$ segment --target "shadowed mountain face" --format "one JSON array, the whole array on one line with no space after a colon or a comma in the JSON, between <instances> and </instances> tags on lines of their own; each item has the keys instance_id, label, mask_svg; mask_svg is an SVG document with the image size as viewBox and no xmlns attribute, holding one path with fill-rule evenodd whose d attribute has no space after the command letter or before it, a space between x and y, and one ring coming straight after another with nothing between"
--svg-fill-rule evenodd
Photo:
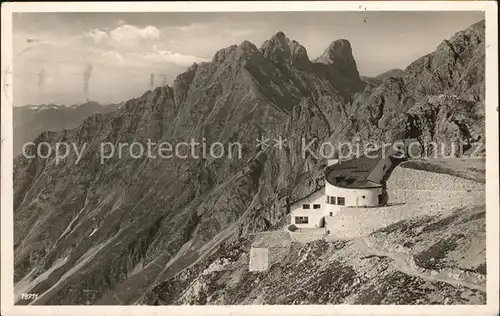
<instances>
[{"instance_id":1,"label":"shadowed mountain face","mask_svg":"<svg viewBox=\"0 0 500 316\"><path fill-rule=\"evenodd\" d=\"M222 247L228 247L252 233L276 227L286 214L285 197L300 198L317 189L325 161L316 155L320 141L329 140L336 143L358 136L365 141L395 140L410 134L441 139L452 137L470 142L484 136L484 21L458 34L438 47L435 53L421 58L407 68L404 77L386 79L378 85L365 83L360 79L348 40L334 41L319 58L311 62L304 47L278 32L258 48L248 41L219 50L210 62L195 64L178 76L172 86L159 87L127 102L114 112L89 116L79 127L59 132L42 132L33 142L68 142L85 149L78 164L75 152L57 163L50 159L17 157L14 162L15 280L17 293L41 293L35 304L132 304L158 292L156 285L166 282L194 263L203 262ZM167 142L174 144L193 140L209 144L220 141L227 150L234 141L241 144L241 160L234 147L219 158L201 155L197 158L133 156L126 146L120 159L117 154L101 163L101 143ZM266 150L256 147L256 138L269 137L271 147ZM302 137L307 142L318 140L310 148L313 153L302 154ZM272 140L280 136L287 140L287 147L276 149Z\"/></svg>"}]
</instances>

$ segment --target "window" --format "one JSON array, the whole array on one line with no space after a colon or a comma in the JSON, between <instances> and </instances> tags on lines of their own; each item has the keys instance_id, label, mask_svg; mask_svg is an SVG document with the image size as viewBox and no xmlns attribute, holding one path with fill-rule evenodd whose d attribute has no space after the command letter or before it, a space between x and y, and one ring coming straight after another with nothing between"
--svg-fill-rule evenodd
<instances>
[{"instance_id":1,"label":"window","mask_svg":"<svg viewBox=\"0 0 500 316\"><path fill-rule=\"evenodd\" d=\"M331 196L330 199L330 204L331 204L335 205L336 203L336 197L335 196Z\"/></svg>"},{"instance_id":2,"label":"window","mask_svg":"<svg viewBox=\"0 0 500 316\"><path fill-rule=\"evenodd\" d=\"M333 217L333 212L329 212L329 216L332 217Z\"/></svg>"},{"instance_id":3,"label":"window","mask_svg":"<svg viewBox=\"0 0 500 316\"><path fill-rule=\"evenodd\" d=\"M337 204L340 205L345 205L345 198L343 197L338 197L337 200Z\"/></svg>"},{"instance_id":4,"label":"window","mask_svg":"<svg viewBox=\"0 0 500 316\"><path fill-rule=\"evenodd\" d=\"M310 209L310 205L308 204L303 204L303 207L301 208L306 209Z\"/></svg>"},{"instance_id":5,"label":"window","mask_svg":"<svg viewBox=\"0 0 500 316\"><path fill-rule=\"evenodd\" d=\"M313 209L320 209L321 207L321 205L319 204L314 204L313 207Z\"/></svg>"},{"instance_id":6,"label":"window","mask_svg":"<svg viewBox=\"0 0 500 316\"><path fill-rule=\"evenodd\" d=\"M306 216L296 216L295 219L295 224L308 224L308 217Z\"/></svg>"},{"instance_id":7,"label":"window","mask_svg":"<svg viewBox=\"0 0 500 316\"><path fill-rule=\"evenodd\" d=\"M330 196L326 196L326 203L329 204L330 202Z\"/></svg>"},{"instance_id":8,"label":"window","mask_svg":"<svg viewBox=\"0 0 500 316\"><path fill-rule=\"evenodd\" d=\"M367 197L364 195L362 195L362 198L365 199Z\"/></svg>"}]
</instances>

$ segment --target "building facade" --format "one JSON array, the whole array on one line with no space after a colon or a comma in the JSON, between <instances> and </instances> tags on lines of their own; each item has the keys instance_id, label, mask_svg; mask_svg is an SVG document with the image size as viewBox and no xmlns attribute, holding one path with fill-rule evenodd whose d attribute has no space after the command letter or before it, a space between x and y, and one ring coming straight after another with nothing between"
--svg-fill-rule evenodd
<instances>
[{"instance_id":1,"label":"building facade","mask_svg":"<svg viewBox=\"0 0 500 316\"><path fill-rule=\"evenodd\" d=\"M333 221L336 214L351 207L376 207L385 205L388 200L386 188L386 183L393 169L406 159L403 150L389 147L379 149L356 158L346 161L330 160L324 174L325 180L324 188L315 192L309 196L291 205L291 223L300 229L307 228L324 228L328 234L328 222Z\"/></svg>"},{"instance_id":2,"label":"building facade","mask_svg":"<svg viewBox=\"0 0 500 316\"><path fill-rule=\"evenodd\" d=\"M320 228L325 227L325 214L327 205L324 197L324 193L322 189L317 191L303 199L290 205L291 217L291 223L300 228Z\"/></svg>"}]
</instances>

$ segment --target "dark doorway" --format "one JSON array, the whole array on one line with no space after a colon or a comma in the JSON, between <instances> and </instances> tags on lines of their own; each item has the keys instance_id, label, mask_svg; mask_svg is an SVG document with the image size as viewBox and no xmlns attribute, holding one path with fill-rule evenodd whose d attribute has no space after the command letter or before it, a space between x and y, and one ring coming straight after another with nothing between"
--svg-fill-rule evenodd
<instances>
[{"instance_id":1,"label":"dark doorway","mask_svg":"<svg viewBox=\"0 0 500 316\"><path fill-rule=\"evenodd\" d=\"M319 227L322 228L326 227L325 226L325 218L323 218L325 217L321 218Z\"/></svg>"}]
</instances>

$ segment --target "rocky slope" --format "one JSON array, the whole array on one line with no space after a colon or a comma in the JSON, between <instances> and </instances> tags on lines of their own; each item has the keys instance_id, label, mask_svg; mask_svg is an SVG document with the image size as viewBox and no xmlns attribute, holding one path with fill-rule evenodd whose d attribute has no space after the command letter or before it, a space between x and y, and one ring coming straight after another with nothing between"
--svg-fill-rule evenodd
<instances>
[{"instance_id":1,"label":"rocky slope","mask_svg":"<svg viewBox=\"0 0 500 316\"><path fill-rule=\"evenodd\" d=\"M215 254L183 271L170 280L160 283L137 304L179 304L484 304L486 300L486 265L484 184L479 177L469 180L448 174L444 168L438 169L439 173L412 169L414 162L408 162L395 169L387 184L392 205L377 209L355 208L336 216L331 235L327 239L303 244L292 244L283 259L275 261L266 271L249 271L249 261L250 245L258 236L249 236L229 245L222 245ZM480 166L484 161L449 159L442 166ZM277 243L273 241L273 246L287 247L283 236L285 225L281 225ZM270 256L277 250L269 248Z\"/></svg>"},{"instance_id":2,"label":"rocky slope","mask_svg":"<svg viewBox=\"0 0 500 316\"><path fill-rule=\"evenodd\" d=\"M13 107L13 117L14 153L18 153L22 151L22 146L27 142L31 141L42 132L47 131L58 131L63 129L74 128L81 124L87 116L97 113L103 113L115 111L121 104L114 104L102 105L96 102L87 102L87 103L70 106L57 105L53 104L43 105L29 105L21 107Z\"/></svg>"},{"instance_id":3,"label":"rocky slope","mask_svg":"<svg viewBox=\"0 0 500 316\"><path fill-rule=\"evenodd\" d=\"M228 248L222 248L208 259L183 271L167 282L161 283L139 303L144 305L245 304L486 304L485 283L486 265L483 247L475 248L476 238L482 236L484 241L485 206L458 210L445 216L424 216L398 222L364 237L347 240L328 241L320 240L304 244L294 244L284 259L262 272L248 272L249 241L243 239ZM475 262L467 261L462 255L476 253Z\"/></svg>"},{"instance_id":4,"label":"rocky slope","mask_svg":"<svg viewBox=\"0 0 500 316\"><path fill-rule=\"evenodd\" d=\"M42 132L34 142L71 142L86 150L78 164L75 152L58 164L50 159L17 157L14 162L15 280L17 297L22 293L40 293L36 301L18 300L19 304L132 304L146 297L155 302L181 302L154 298L158 284L164 284L193 264L205 265L219 255L219 246L241 248L250 233L269 229L279 224L287 213L283 205L286 195L297 200L321 186L321 170L326 161L317 156L318 142L330 139L335 143L358 136L366 140L395 139L412 134L448 139L450 133L461 139L484 137L482 108L481 88L480 69L484 68L484 20L450 39L449 43L464 43L465 50L456 50L457 58L444 58L441 46L431 57L435 71L411 65L405 70L405 78L387 78L379 86L364 83L359 76L349 42L345 40L334 41L317 60L310 61L304 47L278 32L258 48L248 41L219 50L210 62L195 64L177 77L172 87L160 87L126 103L115 112L90 116L77 128L56 132ZM192 139L208 143L219 142L227 146L236 141L241 144L242 159L237 159L237 150L231 149L233 156L188 158L137 158L125 150L121 159L116 156L101 163L100 147L102 143L167 142L174 144ZM331 265L327 270L330 279L345 278L350 282L356 274L338 258L340 270ZM441 68L454 70L452 75L441 74L436 83L417 93L415 88L419 82L429 82L428 74L439 72ZM417 287L424 284L390 270L383 276L393 280L400 279ZM329 245L310 245L331 251L349 246L350 241ZM257 148L255 140L260 137L271 138L269 149ZM302 139L317 141L304 156L301 150ZM358 284L345 286L344 294L357 287L369 287L364 278L358 278ZM287 146L279 150L272 140L280 135L287 140ZM323 302L340 302L340 298L325 296ZM294 297L276 298L276 302L293 302ZM235 281L244 293L247 282ZM243 298L232 297L231 302L244 302Z\"/></svg>"}]
</instances>

